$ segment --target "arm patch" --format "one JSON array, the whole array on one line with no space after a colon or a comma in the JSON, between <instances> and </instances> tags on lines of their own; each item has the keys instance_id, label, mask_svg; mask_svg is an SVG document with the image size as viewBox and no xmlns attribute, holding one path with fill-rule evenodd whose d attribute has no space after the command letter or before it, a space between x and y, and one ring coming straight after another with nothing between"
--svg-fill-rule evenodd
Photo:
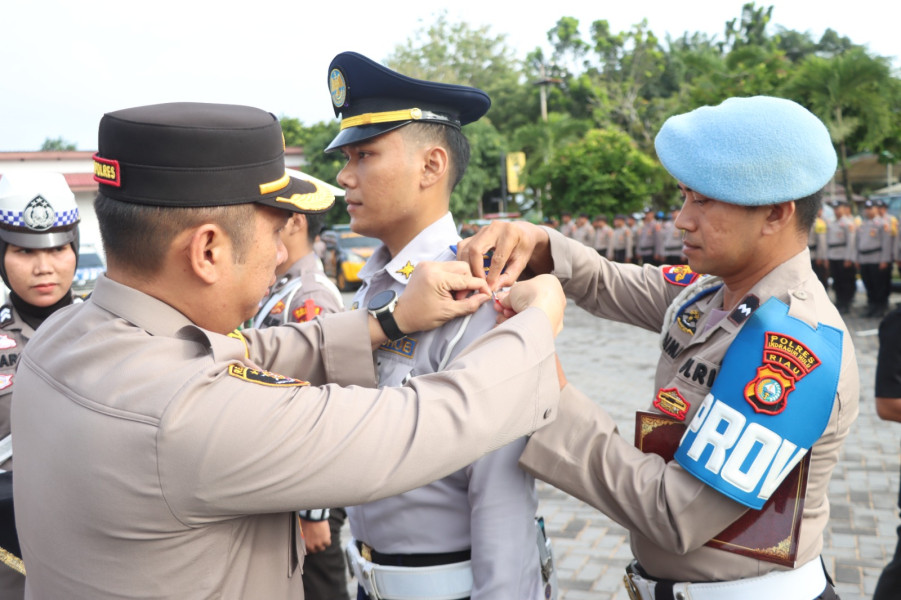
<instances>
[{"instance_id":1,"label":"arm patch","mask_svg":"<svg viewBox=\"0 0 901 600\"><path fill-rule=\"evenodd\" d=\"M671 284L685 287L693 283L701 274L693 272L688 265L677 265L673 266L669 265L661 268L661 273L666 281Z\"/></svg>"},{"instance_id":2,"label":"arm patch","mask_svg":"<svg viewBox=\"0 0 901 600\"><path fill-rule=\"evenodd\" d=\"M310 386L309 382L295 379L277 374L267 371L252 369L243 365L235 364L230 364L228 368L228 374L233 377L249 382L267 386L280 387L303 386Z\"/></svg>"},{"instance_id":3,"label":"arm patch","mask_svg":"<svg viewBox=\"0 0 901 600\"><path fill-rule=\"evenodd\" d=\"M840 373L843 337L842 330L821 324L815 329L788 314L788 306L772 297L750 316L728 349L714 384L686 431L674 456L682 467L718 491L750 508L759 510L825 430L833 407Z\"/></svg>"}]
</instances>

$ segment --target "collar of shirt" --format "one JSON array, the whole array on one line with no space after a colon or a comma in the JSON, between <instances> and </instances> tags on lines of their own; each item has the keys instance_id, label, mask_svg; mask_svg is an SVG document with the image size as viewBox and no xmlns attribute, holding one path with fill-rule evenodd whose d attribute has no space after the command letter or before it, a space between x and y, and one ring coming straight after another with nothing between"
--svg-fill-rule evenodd
<instances>
[{"instance_id":1,"label":"collar of shirt","mask_svg":"<svg viewBox=\"0 0 901 600\"><path fill-rule=\"evenodd\" d=\"M166 303L140 291L112 280L103 274L98 280L91 297L90 302L111 313L118 316L154 336L169 337L195 341L209 348L215 356L244 356L244 343L237 339L206 330L196 325L182 313Z\"/></svg>"},{"instance_id":2,"label":"collar of shirt","mask_svg":"<svg viewBox=\"0 0 901 600\"><path fill-rule=\"evenodd\" d=\"M775 297L789 304L789 314L813 326L817 324L816 316L803 308L805 303L791 303L789 297L794 295L800 300L805 300L808 293L807 287L811 277L815 277L810 267L810 253L806 246L803 250L774 269L754 285L739 303L743 303L745 298L753 294L758 300L758 307L770 298ZM741 327L747 317L737 320L731 318L737 307L725 307L726 316L714 324L708 324L714 311L721 307L725 290L721 287L718 291L703 298L695 304L701 311L702 317L691 343L701 343L718 330L724 330L733 333ZM811 307L817 303L809 303Z\"/></svg>"},{"instance_id":3,"label":"collar of shirt","mask_svg":"<svg viewBox=\"0 0 901 600\"><path fill-rule=\"evenodd\" d=\"M360 277L366 287L372 284L373 277L381 273L388 275L396 282L405 286L416 265L422 261L450 260L454 257L449 247L461 239L457 232L452 215L448 212L438 220L425 228L394 257L390 257L387 247L383 245L376 250L360 271Z\"/></svg>"}]
</instances>

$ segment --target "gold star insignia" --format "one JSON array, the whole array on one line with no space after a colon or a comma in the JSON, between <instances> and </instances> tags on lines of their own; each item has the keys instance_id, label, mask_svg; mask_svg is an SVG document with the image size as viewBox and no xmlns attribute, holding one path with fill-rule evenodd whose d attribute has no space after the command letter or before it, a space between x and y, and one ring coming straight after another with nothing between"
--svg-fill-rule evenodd
<instances>
[{"instance_id":1,"label":"gold star insignia","mask_svg":"<svg viewBox=\"0 0 901 600\"><path fill-rule=\"evenodd\" d=\"M408 262L400 269L395 272L404 275L405 279L409 279L415 267L410 261L406 261Z\"/></svg>"}]
</instances>

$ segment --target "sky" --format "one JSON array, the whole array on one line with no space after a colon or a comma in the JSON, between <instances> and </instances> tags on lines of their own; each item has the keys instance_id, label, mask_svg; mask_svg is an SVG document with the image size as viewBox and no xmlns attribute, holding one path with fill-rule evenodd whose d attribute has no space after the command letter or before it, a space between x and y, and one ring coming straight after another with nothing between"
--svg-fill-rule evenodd
<instances>
[{"instance_id":1,"label":"sky","mask_svg":"<svg viewBox=\"0 0 901 600\"><path fill-rule=\"evenodd\" d=\"M594 0L557 0L553 2L467 0L419 2L392 0L335 2L303 0L114 0L0 0L0 151L38 150L45 139L61 137L81 150L96 150L96 128L104 112L159 102L194 101L252 105L309 124L334 119L326 80L329 61L341 51L353 50L381 62L399 45L433 23L442 12L451 23L465 22L474 27L489 26L491 34L502 35L519 58L537 47L549 49L546 34L563 15L578 18L585 39L591 22L606 18L614 32L624 31L644 19L661 40L697 30L722 39L725 22L740 16L744 0ZM899 67L898 17L901 10L884 0L773 0L756 6L774 6L772 24L812 33L815 40L829 27L876 54L892 57Z\"/></svg>"}]
</instances>

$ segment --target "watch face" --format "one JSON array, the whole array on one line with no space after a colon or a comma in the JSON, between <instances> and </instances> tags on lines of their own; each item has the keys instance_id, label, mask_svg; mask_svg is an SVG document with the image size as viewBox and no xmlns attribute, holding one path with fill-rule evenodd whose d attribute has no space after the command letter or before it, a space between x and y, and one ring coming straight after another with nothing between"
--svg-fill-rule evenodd
<instances>
[{"instance_id":1,"label":"watch face","mask_svg":"<svg viewBox=\"0 0 901 600\"><path fill-rule=\"evenodd\" d=\"M372 311L376 311L382 309L391 303L396 297L396 293L392 290L386 290L378 293L369 300L368 309Z\"/></svg>"}]
</instances>

